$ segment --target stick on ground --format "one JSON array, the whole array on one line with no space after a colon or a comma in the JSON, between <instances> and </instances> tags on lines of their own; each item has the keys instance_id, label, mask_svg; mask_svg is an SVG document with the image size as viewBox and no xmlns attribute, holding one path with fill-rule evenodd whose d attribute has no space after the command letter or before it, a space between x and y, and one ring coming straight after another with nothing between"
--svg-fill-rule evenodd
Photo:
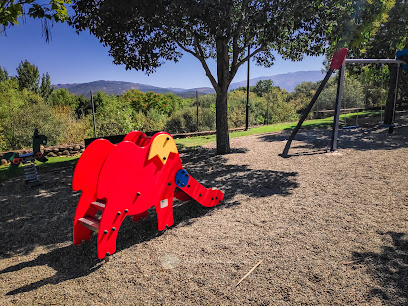
<instances>
[{"instance_id":1,"label":"stick on ground","mask_svg":"<svg viewBox=\"0 0 408 306\"><path fill-rule=\"evenodd\" d=\"M263 259L261 259L246 275L239 280L239 282L234 286L236 287L246 278L262 263Z\"/></svg>"}]
</instances>

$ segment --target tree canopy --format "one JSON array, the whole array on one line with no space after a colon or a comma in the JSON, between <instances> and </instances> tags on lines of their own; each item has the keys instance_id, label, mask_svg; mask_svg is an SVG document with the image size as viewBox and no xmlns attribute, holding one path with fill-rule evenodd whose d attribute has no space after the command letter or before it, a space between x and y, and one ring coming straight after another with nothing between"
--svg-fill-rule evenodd
<instances>
[{"instance_id":1,"label":"tree canopy","mask_svg":"<svg viewBox=\"0 0 408 306\"><path fill-rule=\"evenodd\" d=\"M39 87L39 92L45 101L47 101L47 100L53 91L54 90L52 85L51 84L50 76L47 71L46 73L42 75L40 89Z\"/></svg>"},{"instance_id":2,"label":"tree canopy","mask_svg":"<svg viewBox=\"0 0 408 306\"><path fill-rule=\"evenodd\" d=\"M254 88L254 92L259 96L261 96L264 94L268 93L273 89L274 85L272 80L268 79L266 80L259 80L256 84Z\"/></svg>"},{"instance_id":3,"label":"tree canopy","mask_svg":"<svg viewBox=\"0 0 408 306\"><path fill-rule=\"evenodd\" d=\"M19 66L17 68L17 78L20 89L25 88L31 91L38 93L39 87L39 82L40 76L39 72L38 67L30 63L26 60L24 62L20 62Z\"/></svg>"},{"instance_id":4,"label":"tree canopy","mask_svg":"<svg viewBox=\"0 0 408 306\"><path fill-rule=\"evenodd\" d=\"M75 15L72 20L73 25L79 30L89 29L104 45L111 47L109 53L114 59L114 64L125 64L127 69L137 69L151 73L168 59L177 62L184 53L189 53L199 60L217 94L216 111L217 135L217 152L222 154L230 152L227 117L227 97L228 87L242 64L252 57L260 65L268 67L272 65L275 59L273 51L279 53L284 59L301 60L303 55L316 55L323 54L329 41L336 41L339 34L338 27L346 24L358 10L356 3L364 5L374 1L366 0L280 0L276 1L222 0L211 1L185 0L143 0L139 1L109 0L74 0ZM216 75L211 72L206 61L211 58L217 61ZM355 23L361 26L365 23L361 18ZM246 55L247 46L251 47L250 55ZM371 22L372 18L366 18Z\"/></svg>"},{"instance_id":5,"label":"tree canopy","mask_svg":"<svg viewBox=\"0 0 408 306\"><path fill-rule=\"evenodd\" d=\"M71 3L71 0L50 0L46 1L28 0L2 0L0 3L0 35L5 33L6 29L12 26L19 24L19 20L24 16L28 16L32 18L37 18L43 20L43 27L47 42L50 37L50 30L48 21L55 22L61 22L68 21L69 18L66 5Z\"/></svg>"},{"instance_id":6,"label":"tree canopy","mask_svg":"<svg viewBox=\"0 0 408 306\"><path fill-rule=\"evenodd\" d=\"M9 79L8 71L4 68L0 67L0 82L2 82Z\"/></svg>"},{"instance_id":7,"label":"tree canopy","mask_svg":"<svg viewBox=\"0 0 408 306\"><path fill-rule=\"evenodd\" d=\"M375 10L379 13L376 18L370 17L373 21L371 27L367 27L361 31L365 31L361 39L355 39L349 38L348 43L339 46L339 42L332 41L332 48L344 46L349 47L349 53L348 57L361 58L395 58L396 51L408 48L408 37L407 33L408 25L408 0L384 0L382 1L373 1L362 11L360 15L369 15L371 10ZM384 119L384 123L391 124L393 120L394 100L397 64L389 64L389 75L387 75L388 86L388 91ZM371 65L370 68L374 73L370 73L374 78L381 79L383 67L379 65ZM408 91L406 86L400 86L400 95L402 100L408 100ZM362 68L356 67L349 67L350 72L357 74L361 74ZM401 83L406 84L408 77L407 71L401 73Z\"/></svg>"}]
</instances>

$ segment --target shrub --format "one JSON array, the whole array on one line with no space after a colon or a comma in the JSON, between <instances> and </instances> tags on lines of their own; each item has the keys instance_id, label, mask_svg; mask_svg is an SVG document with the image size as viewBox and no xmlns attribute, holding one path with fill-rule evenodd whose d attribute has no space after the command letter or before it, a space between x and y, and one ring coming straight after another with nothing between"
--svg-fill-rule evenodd
<instances>
[{"instance_id":1,"label":"shrub","mask_svg":"<svg viewBox=\"0 0 408 306\"><path fill-rule=\"evenodd\" d=\"M185 132L185 123L183 115L182 116L183 111L179 111L179 112L174 113L168 120L165 125L165 130L169 133L180 133Z\"/></svg>"},{"instance_id":2,"label":"shrub","mask_svg":"<svg viewBox=\"0 0 408 306\"><path fill-rule=\"evenodd\" d=\"M157 113L161 114L170 115L181 108L186 104L181 97L178 96L173 93L163 94L156 93L150 92L145 93L138 90L129 90L120 97L121 103L131 105L134 111L138 112L142 112L143 114L148 115L149 111L155 110ZM190 101L186 102L190 104Z\"/></svg>"},{"instance_id":3,"label":"shrub","mask_svg":"<svg viewBox=\"0 0 408 306\"><path fill-rule=\"evenodd\" d=\"M86 138L92 135L93 137L93 126L91 123L90 116L77 119L75 114L69 106L59 106L54 108L57 118L63 121L65 125L65 128L62 132L60 136L60 144L67 144L80 143Z\"/></svg>"},{"instance_id":4,"label":"shrub","mask_svg":"<svg viewBox=\"0 0 408 306\"><path fill-rule=\"evenodd\" d=\"M343 96L341 104L341 108L360 108L364 107L364 89L360 82L352 77L345 77ZM334 109L335 105L337 89L337 78L331 78L325 88L321 93L314 106L313 110L319 110Z\"/></svg>"},{"instance_id":5,"label":"shrub","mask_svg":"<svg viewBox=\"0 0 408 306\"><path fill-rule=\"evenodd\" d=\"M246 91L239 90L235 90L228 94L228 113L229 127L232 128L237 127L241 127L245 126L246 120L246 106L247 96ZM256 125L260 123L256 120L258 119L260 114L264 116L266 108L266 103L265 99L250 91L249 96L249 103L250 107L249 114L249 125Z\"/></svg>"},{"instance_id":6,"label":"shrub","mask_svg":"<svg viewBox=\"0 0 408 306\"><path fill-rule=\"evenodd\" d=\"M2 150L15 149L19 149L32 146L32 136L36 127L41 134L47 135L49 144L58 144L62 132L65 126L65 122L58 119L52 107L44 103L42 97L37 94L26 89L18 90L18 83L14 80L7 80L0 83L0 124L1 142Z\"/></svg>"},{"instance_id":7,"label":"shrub","mask_svg":"<svg viewBox=\"0 0 408 306\"><path fill-rule=\"evenodd\" d=\"M197 125L196 120L197 122L196 108L192 107L178 111L174 113L167 121L164 129L170 133L177 133L192 132L197 130Z\"/></svg>"},{"instance_id":8,"label":"shrub","mask_svg":"<svg viewBox=\"0 0 408 306\"><path fill-rule=\"evenodd\" d=\"M47 100L52 106L69 106L74 110L76 110L78 106L79 102L78 98L74 94L68 93L70 92L66 89L58 88L59 89L53 91L50 95Z\"/></svg>"},{"instance_id":9,"label":"shrub","mask_svg":"<svg viewBox=\"0 0 408 306\"><path fill-rule=\"evenodd\" d=\"M242 107L235 106L237 107L231 108L229 109L228 116L228 120L229 128L233 128L245 126L246 121L245 106L240 106Z\"/></svg>"},{"instance_id":10,"label":"shrub","mask_svg":"<svg viewBox=\"0 0 408 306\"><path fill-rule=\"evenodd\" d=\"M212 104L213 105L215 106L216 104L216 94L206 94L208 95L199 96L199 107L206 108L210 108Z\"/></svg>"},{"instance_id":11,"label":"shrub","mask_svg":"<svg viewBox=\"0 0 408 306\"><path fill-rule=\"evenodd\" d=\"M215 111L209 108L199 108L199 131L214 130L216 126L216 124Z\"/></svg>"},{"instance_id":12,"label":"shrub","mask_svg":"<svg viewBox=\"0 0 408 306\"><path fill-rule=\"evenodd\" d=\"M62 134L66 127L66 123L56 115L53 109L45 104L28 104L18 110L9 116L9 124L3 129L3 135L7 148L15 149L28 148L32 146L32 137L35 129L37 128L40 133L48 137L48 145L56 145L60 143Z\"/></svg>"},{"instance_id":13,"label":"shrub","mask_svg":"<svg viewBox=\"0 0 408 306\"><path fill-rule=\"evenodd\" d=\"M164 129L165 123L167 119L167 116L160 113L156 110L153 109L148 111L147 115L141 112L136 112L134 111L132 116L133 120L132 122L133 124L134 129L146 132L162 131Z\"/></svg>"},{"instance_id":14,"label":"shrub","mask_svg":"<svg viewBox=\"0 0 408 306\"><path fill-rule=\"evenodd\" d=\"M296 111L295 104L289 102L289 103L284 100L282 96L277 93L272 92L272 93L266 95L266 98L269 103L268 119L268 123L270 124L274 123L294 121L298 120L299 116Z\"/></svg>"},{"instance_id":15,"label":"shrub","mask_svg":"<svg viewBox=\"0 0 408 306\"><path fill-rule=\"evenodd\" d=\"M132 124L132 111L130 105L121 103L121 101L114 95L107 95L106 93L98 92L97 95L98 107L95 113L96 128L97 132L97 137L114 135L125 134L131 131L133 127ZM90 115L89 120L92 120Z\"/></svg>"}]
</instances>

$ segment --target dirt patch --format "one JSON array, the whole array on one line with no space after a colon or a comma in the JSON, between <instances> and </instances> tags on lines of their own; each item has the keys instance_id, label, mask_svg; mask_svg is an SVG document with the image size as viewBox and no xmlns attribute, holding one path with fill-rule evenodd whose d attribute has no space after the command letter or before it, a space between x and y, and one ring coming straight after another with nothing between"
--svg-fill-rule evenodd
<instances>
[{"instance_id":1,"label":"dirt patch","mask_svg":"<svg viewBox=\"0 0 408 306\"><path fill-rule=\"evenodd\" d=\"M126 219L118 235L117 252L106 262L97 259L95 238L77 247L72 244L72 224L79 193L71 192L72 168L67 168L41 174L42 186L28 189L21 178L1 183L0 190L0 304L216 304L390 304L399 305L408 303L408 129L401 118L394 134L388 135L386 129L369 127L353 130L341 130L338 154L325 153L331 130L303 130L293 144L290 158L280 158L288 133L272 133L231 139L232 153L224 156L215 156L214 145L184 152L181 157L184 165L191 175L206 186L220 188L227 195L223 204L209 209L192 202L176 203L174 210L175 226L161 233L157 231L157 220L153 211L148 218L136 223ZM261 259L261 264L236 288L236 283Z\"/></svg>"}]
</instances>

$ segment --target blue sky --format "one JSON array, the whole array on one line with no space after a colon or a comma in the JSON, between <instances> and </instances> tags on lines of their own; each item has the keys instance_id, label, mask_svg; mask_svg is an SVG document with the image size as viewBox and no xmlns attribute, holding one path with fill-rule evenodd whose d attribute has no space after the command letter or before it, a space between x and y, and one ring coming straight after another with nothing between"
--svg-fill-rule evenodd
<instances>
[{"instance_id":1,"label":"blue sky","mask_svg":"<svg viewBox=\"0 0 408 306\"><path fill-rule=\"evenodd\" d=\"M6 35L0 35L0 66L6 68L10 75L15 75L17 66L26 59L39 68L41 74L46 72L50 73L52 84L89 82L99 80L107 80L126 81L147 84L160 87L177 87L182 88L211 87L210 82L206 76L202 67L198 60L187 53L178 63L167 62L148 77L143 71L127 70L121 65L114 65L108 53L108 48L102 46L98 39L86 32L78 34L66 24L54 24L52 31L52 40L48 44L42 34L42 28L40 20L27 19L24 23L20 22L20 26L15 26L7 30ZM278 57L274 65L270 68L259 67L252 63L250 69L250 78L298 71L313 70L320 70L323 66L323 57L307 57L301 62L284 61ZM241 66L233 82L246 80L247 64ZM208 63L215 76L215 62L212 61Z\"/></svg>"}]
</instances>

